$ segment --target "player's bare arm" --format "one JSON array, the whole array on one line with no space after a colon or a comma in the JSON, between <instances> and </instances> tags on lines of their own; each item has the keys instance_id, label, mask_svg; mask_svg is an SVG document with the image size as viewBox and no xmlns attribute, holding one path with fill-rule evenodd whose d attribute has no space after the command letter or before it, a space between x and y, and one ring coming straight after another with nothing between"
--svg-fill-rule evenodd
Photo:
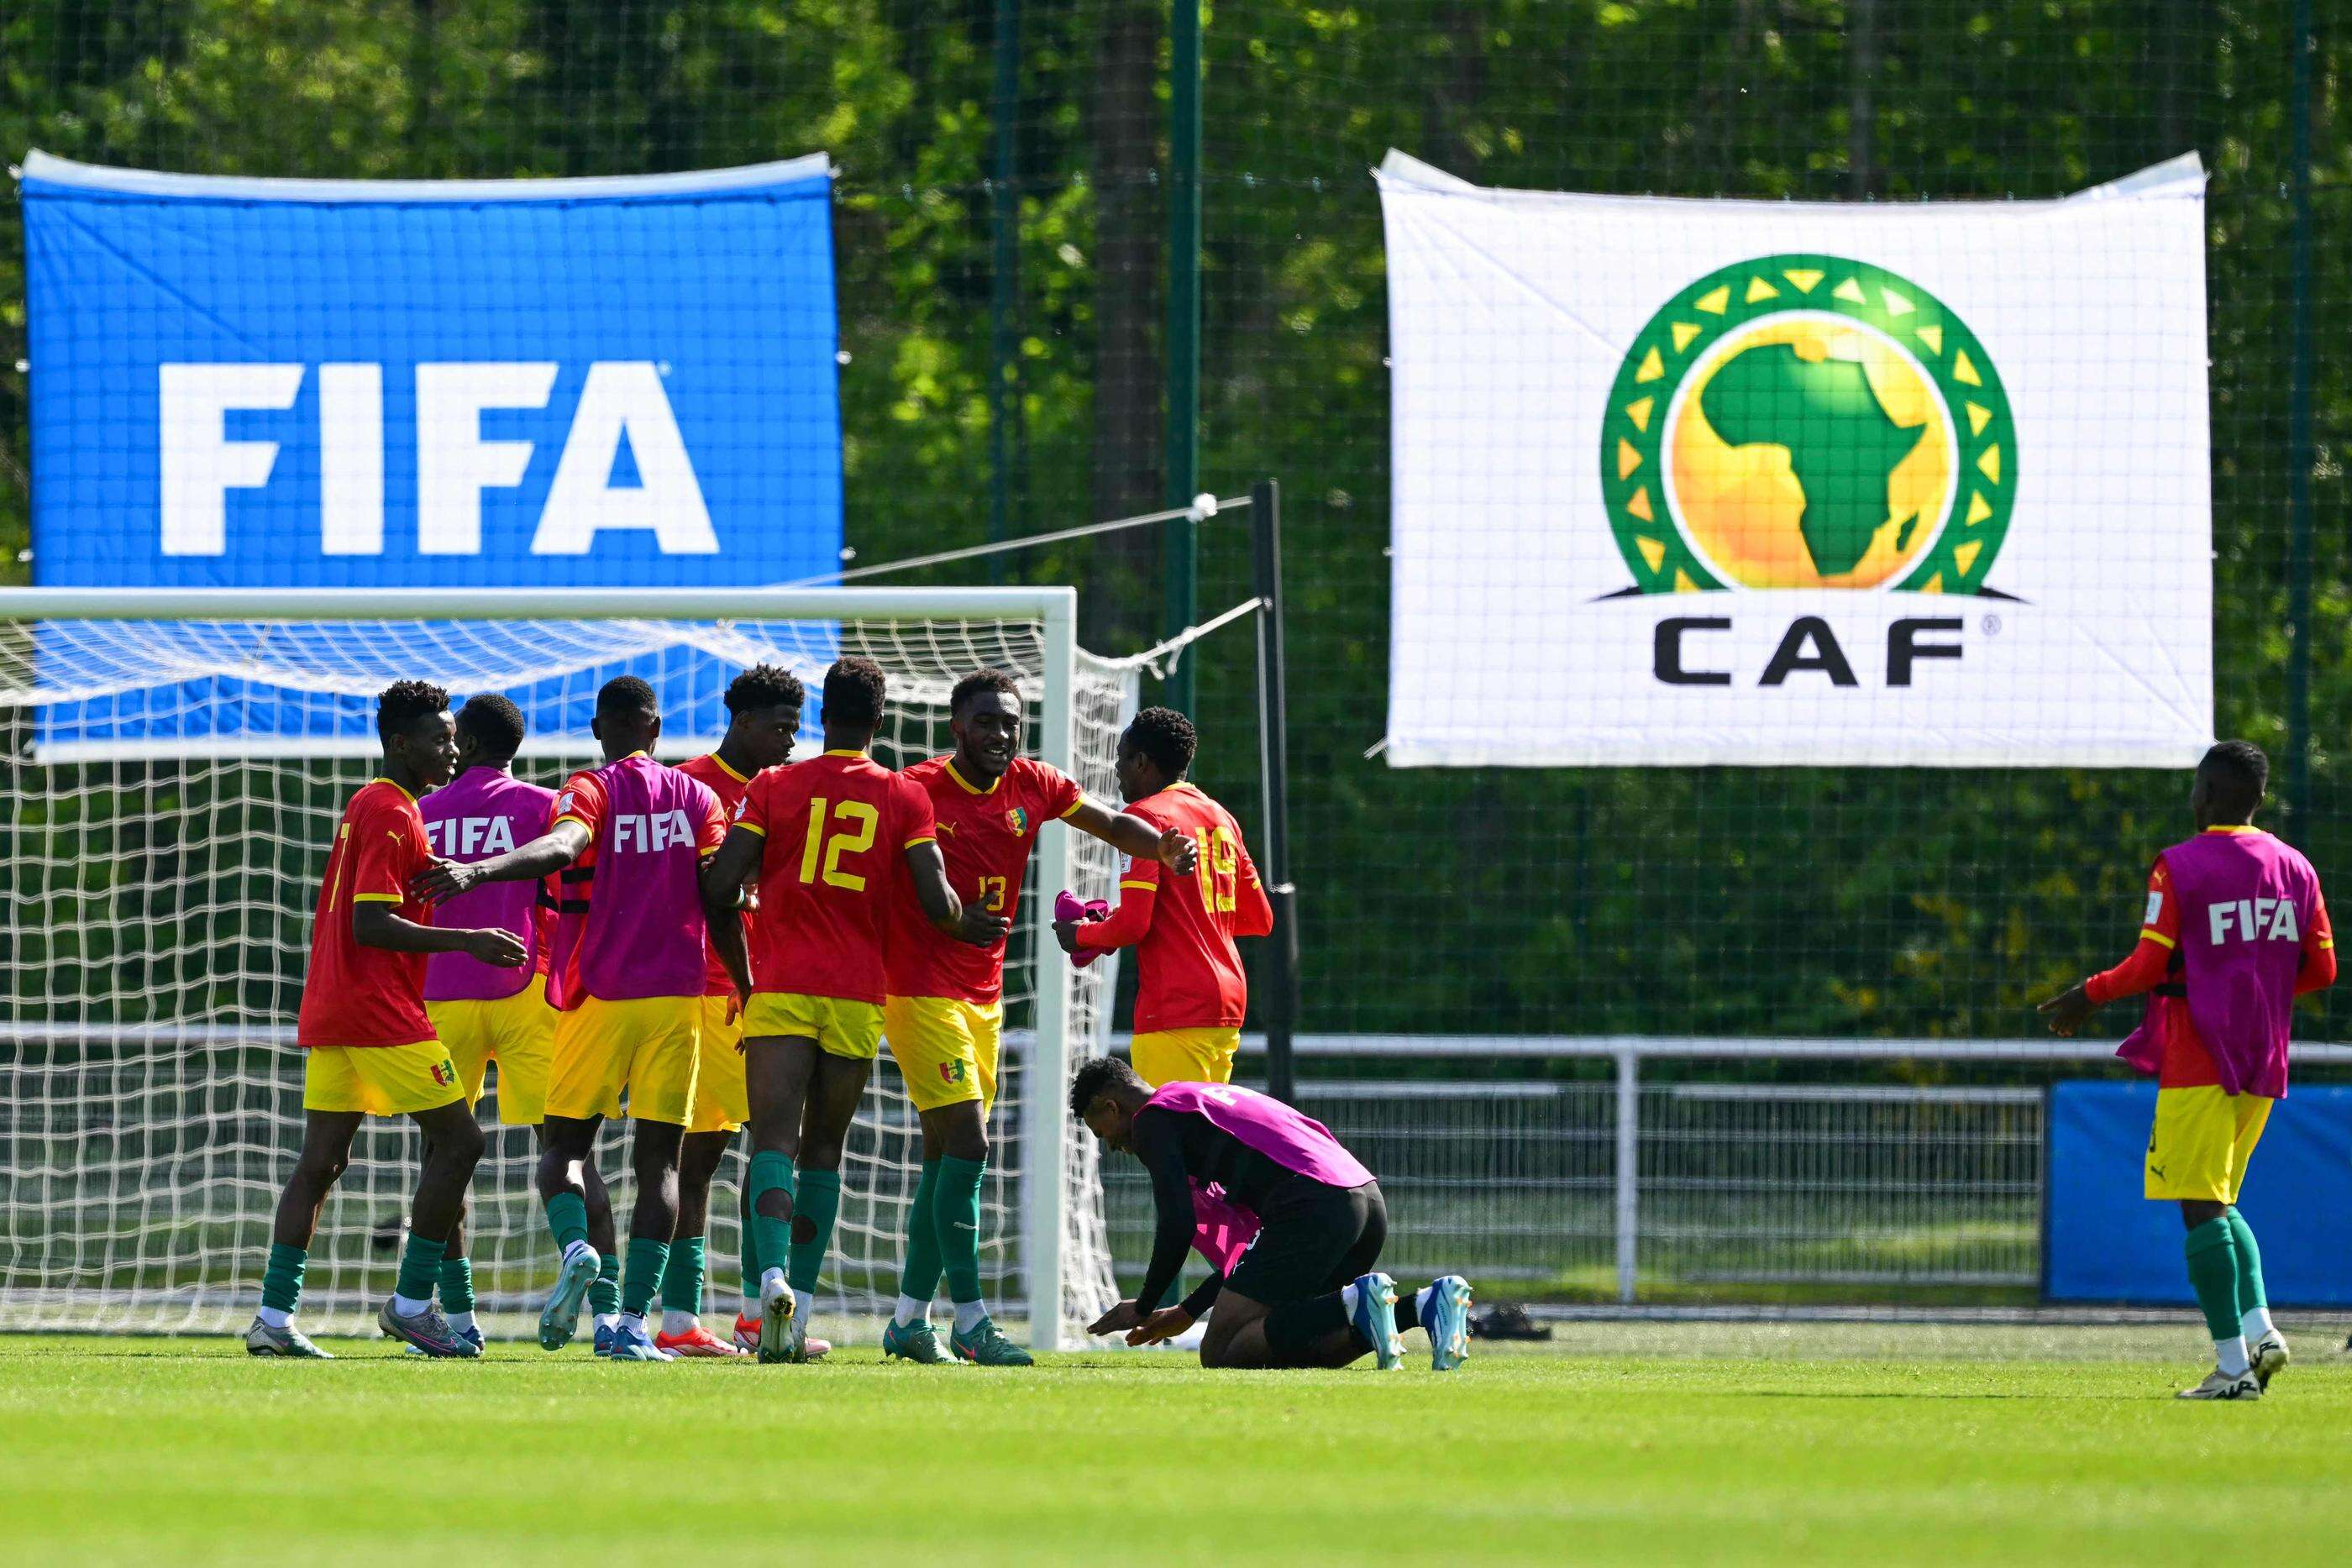
<instances>
[{"instance_id":1,"label":"player's bare arm","mask_svg":"<svg viewBox=\"0 0 2352 1568\"><path fill-rule=\"evenodd\" d=\"M373 900L354 903L352 920L353 938L362 946L394 951L423 953L462 953L486 963L504 967L519 967L530 956L520 939L507 930L495 928L439 928L420 925L400 916L390 903Z\"/></svg>"},{"instance_id":2,"label":"player's bare arm","mask_svg":"<svg viewBox=\"0 0 2352 1568\"><path fill-rule=\"evenodd\" d=\"M469 864L437 858L411 882L413 894L433 903L455 897L483 883L535 880L571 866L590 845L591 833L583 824L572 821L560 821L541 837L504 853Z\"/></svg>"},{"instance_id":3,"label":"player's bare arm","mask_svg":"<svg viewBox=\"0 0 2352 1568\"><path fill-rule=\"evenodd\" d=\"M922 910L934 927L960 941L981 946L991 946L1009 931L1011 922L1003 915L991 914L976 901L968 906L958 897L948 880L943 855L935 841L927 840L906 847L904 854Z\"/></svg>"},{"instance_id":4,"label":"player's bare arm","mask_svg":"<svg viewBox=\"0 0 2352 1568\"><path fill-rule=\"evenodd\" d=\"M1192 838L1179 828L1159 829L1144 818L1127 812L1116 812L1087 797L1066 818L1072 826L1136 859L1155 861L1182 874L1192 874L1197 867L1198 849Z\"/></svg>"},{"instance_id":5,"label":"player's bare arm","mask_svg":"<svg viewBox=\"0 0 2352 1568\"><path fill-rule=\"evenodd\" d=\"M751 864L756 865L760 840L758 835L739 829L731 830L720 851L705 860L699 874L706 925L712 950L720 957L740 1000L748 1000L751 993L751 980L742 927L742 913L751 903L740 878L731 883L718 877L713 869L729 842L739 837L751 841Z\"/></svg>"}]
</instances>

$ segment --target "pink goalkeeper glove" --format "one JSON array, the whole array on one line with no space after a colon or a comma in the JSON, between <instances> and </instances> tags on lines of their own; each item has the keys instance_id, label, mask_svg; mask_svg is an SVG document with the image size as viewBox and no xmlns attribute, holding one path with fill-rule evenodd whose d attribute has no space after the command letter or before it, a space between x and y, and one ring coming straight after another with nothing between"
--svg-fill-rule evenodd
<instances>
[{"instance_id":1,"label":"pink goalkeeper glove","mask_svg":"<svg viewBox=\"0 0 2352 1568\"><path fill-rule=\"evenodd\" d=\"M1109 905L1106 900L1081 901L1071 892L1064 890L1057 894L1055 908L1055 921L1074 921L1083 923L1097 923L1109 918ZM1084 968L1103 956L1100 950L1087 950L1069 955L1075 967Z\"/></svg>"}]
</instances>

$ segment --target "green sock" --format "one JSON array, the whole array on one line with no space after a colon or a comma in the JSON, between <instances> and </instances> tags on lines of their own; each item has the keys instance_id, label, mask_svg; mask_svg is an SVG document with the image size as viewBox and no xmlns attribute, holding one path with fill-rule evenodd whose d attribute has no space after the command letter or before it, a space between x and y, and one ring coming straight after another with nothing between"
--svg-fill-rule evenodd
<instances>
[{"instance_id":1,"label":"green sock","mask_svg":"<svg viewBox=\"0 0 2352 1568\"><path fill-rule=\"evenodd\" d=\"M588 1239L588 1226L584 1198L577 1194L563 1192L545 1200L544 1207L551 1228L560 1251L566 1250L574 1240L585 1244Z\"/></svg>"},{"instance_id":2,"label":"green sock","mask_svg":"<svg viewBox=\"0 0 2352 1568\"><path fill-rule=\"evenodd\" d=\"M937 1233L950 1301L960 1304L981 1300L979 1242L981 1191L986 1163L949 1156L942 1159L937 1204Z\"/></svg>"},{"instance_id":3,"label":"green sock","mask_svg":"<svg viewBox=\"0 0 2352 1568\"><path fill-rule=\"evenodd\" d=\"M2233 1231L2226 1216L2199 1225L2188 1232L2184 1245L2189 1278L2211 1336L2217 1343L2233 1338L2242 1333L2237 1302L2239 1266Z\"/></svg>"},{"instance_id":4,"label":"green sock","mask_svg":"<svg viewBox=\"0 0 2352 1568\"><path fill-rule=\"evenodd\" d=\"M790 1246L787 1280L796 1293L814 1291L829 1246L839 1207L841 1180L838 1171L802 1171L797 1173L797 1207Z\"/></svg>"},{"instance_id":5,"label":"green sock","mask_svg":"<svg viewBox=\"0 0 2352 1568\"><path fill-rule=\"evenodd\" d=\"M611 1254L599 1254L600 1265L598 1278L590 1285L587 1299L591 1312L598 1317L610 1316L621 1310L622 1263L619 1258Z\"/></svg>"},{"instance_id":6,"label":"green sock","mask_svg":"<svg viewBox=\"0 0 2352 1568\"><path fill-rule=\"evenodd\" d=\"M791 1241L792 1219L779 1219L760 1209L760 1199L770 1190L782 1191L789 1207L794 1200L794 1175L790 1160L779 1151L755 1153L751 1159L749 1184L753 1218L753 1275L751 1287L756 1291L759 1280L768 1270L786 1267Z\"/></svg>"},{"instance_id":7,"label":"green sock","mask_svg":"<svg viewBox=\"0 0 2352 1568\"><path fill-rule=\"evenodd\" d=\"M669 1247L666 1269L661 1280L659 1294L665 1310L698 1313L701 1308L707 1269L707 1241L703 1236L696 1236L674 1241Z\"/></svg>"},{"instance_id":8,"label":"green sock","mask_svg":"<svg viewBox=\"0 0 2352 1568\"><path fill-rule=\"evenodd\" d=\"M626 1242L626 1262L620 1301L622 1312L641 1315L647 1310L663 1280L670 1249L667 1242L633 1237Z\"/></svg>"},{"instance_id":9,"label":"green sock","mask_svg":"<svg viewBox=\"0 0 2352 1568\"><path fill-rule=\"evenodd\" d=\"M940 1161L925 1161L909 1212L899 1290L904 1296L928 1303L936 1293L942 1271L941 1255L936 1227L936 1200Z\"/></svg>"},{"instance_id":10,"label":"green sock","mask_svg":"<svg viewBox=\"0 0 2352 1568\"><path fill-rule=\"evenodd\" d=\"M404 1249L397 1275L395 1293L412 1300L430 1300L434 1291L446 1249L446 1240L427 1240L411 1230Z\"/></svg>"},{"instance_id":11,"label":"green sock","mask_svg":"<svg viewBox=\"0 0 2352 1568\"><path fill-rule=\"evenodd\" d=\"M441 1304L446 1312L472 1312L476 1306L470 1260L461 1253L455 1257L444 1256L438 1270L438 1287Z\"/></svg>"},{"instance_id":12,"label":"green sock","mask_svg":"<svg viewBox=\"0 0 2352 1568\"><path fill-rule=\"evenodd\" d=\"M269 1249L262 1288L262 1305L291 1313L299 1307L308 1249L274 1242Z\"/></svg>"},{"instance_id":13,"label":"green sock","mask_svg":"<svg viewBox=\"0 0 2352 1568\"><path fill-rule=\"evenodd\" d=\"M2241 1321L2245 1314L2257 1309L2267 1309L2266 1292L2263 1278L2260 1252L2254 1234L2233 1206L2225 1214L2234 1241L2236 1263L2236 1309Z\"/></svg>"}]
</instances>

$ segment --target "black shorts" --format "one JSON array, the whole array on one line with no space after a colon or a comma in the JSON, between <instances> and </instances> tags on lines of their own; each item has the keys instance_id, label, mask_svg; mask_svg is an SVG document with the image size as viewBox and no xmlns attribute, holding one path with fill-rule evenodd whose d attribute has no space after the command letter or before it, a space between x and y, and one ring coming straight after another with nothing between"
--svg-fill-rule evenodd
<instances>
[{"instance_id":1,"label":"black shorts","mask_svg":"<svg viewBox=\"0 0 2352 1568\"><path fill-rule=\"evenodd\" d=\"M1229 1274L1223 1290L1268 1306L1311 1299L1338 1290L1373 1269L1385 1240L1387 1222L1384 1200L1377 1182L1343 1189L1302 1176L1288 1178L1268 1194L1260 1216L1261 1228Z\"/></svg>"}]
</instances>

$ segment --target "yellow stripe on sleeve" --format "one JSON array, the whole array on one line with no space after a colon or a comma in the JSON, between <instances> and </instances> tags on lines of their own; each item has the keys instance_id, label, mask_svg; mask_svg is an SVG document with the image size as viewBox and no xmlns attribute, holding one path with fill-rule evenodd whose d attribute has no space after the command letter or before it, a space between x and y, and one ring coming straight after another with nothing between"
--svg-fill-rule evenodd
<instances>
[{"instance_id":1,"label":"yellow stripe on sleeve","mask_svg":"<svg viewBox=\"0 0 2352 1568\"><path fill-rule=\"evenodd\" d=\"M732 826L763 838L766 836L764 829L749 821L738 821Z\"/></svg>"},{"instance_id":2,"label":"yellow stripe on sleeve","mask_svg":"<svg viewBox=\"0 0 2352 1568\"><path fill-rule=\"evenodd\" d=\"M909 839L902 845L902 849L915 847L919 845L936 842L935 835L926 834Z\"/></svg>"},{"instance_id":3,"label":"yellow stripe on sleeve","mask_svg":"<svg viewBox=\"0 0 2352 1568\"><path fill-rule=\"evenodd\" d=\"M1150 881L1130 880L1122 882L1118 885L1122 889L1139 889L1156 892L1158 885L1157 882Z\"/></svg>"},{"instance_id":4,"label":"yellow stripe on sleeve","mask_svg":"<svg viewBox=\"0 0 2352 1568\"><path fill-rule=\"evenodd\" d=\"M405 902L405 895L400 894L385 893L357 893L352 895L354 902L385 902L398 904Z\"/></svg>"},{"instance_id":5,"label":"yellow stripe on sleeve","mask_svg":"<svg viewBox=\"0 0 2352 1568\"><path fill-rule=\"evenodd\" d=\"M567 813L557 818L551 827L567 822L582 826L585 830L593 832L593 828L587 821L576 815Z\"/></svg>"},{"instance_id":6,"label":"yellow stripe on sleeve","mask_svg":"<svg viewBox=\"0 0 2352 1568\"><path fill-rule=\"evenodd\" d=\"M1058 814L1058 820L1066 820L1073 816L1087 803L1087 798L1082 794L1063 812Z\"/></svg>"},{"instance_id":7,"label":"yellow stripe on sleeve","mask_svg":"<svg viewBox=\"0 0 2352 1568\"><path fill-rule=\"evenodd\" d=\"M2321 939L2316 945L2318 948L2332 949L2334 944L2332 938Z\"/></svg>"},{"instance_id":8,"label":"yellow stripe on sleeve","mask_svg":"<svg viewBox=\"0 0 2352 1568\"><path fill-rule=\"evenodd\" d=\"M2177 945L2174 940L2153 929L2144 928L2140 934L2141 938L2156 942L2168 949L2176 948Z\"/></svg>"}]
</instances>

